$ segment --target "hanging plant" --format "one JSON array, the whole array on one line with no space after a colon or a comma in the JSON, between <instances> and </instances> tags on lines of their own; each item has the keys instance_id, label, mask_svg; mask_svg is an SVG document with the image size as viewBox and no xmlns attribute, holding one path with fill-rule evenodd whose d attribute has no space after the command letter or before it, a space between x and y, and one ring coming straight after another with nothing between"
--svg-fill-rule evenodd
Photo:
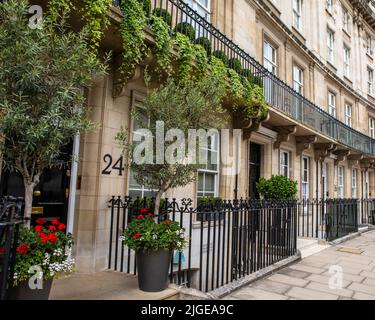
<instances>
[{"instance_id":1,"label":"hanging plant","mask_svg":"<svg viewBox=\"0 0 375 320\"><path fill-rule=\"evenodd\" d=\"M201 45L206 51L208 57L212 56L211 55L212 47L211 41L207 38L205 37L201 37L197 39L197 43Z\"/></svg>"},{"instance_id":2,"label":"hanging plant","mask_svg":"<svg viewBox=\"0 0 375 320\"><path fill-rule=\"evenodd\" d=\"M127 0L120 3L120 5L124 15L120 28L123 46L122 61L119 72L120 82L125 82L131 77L135 70L137 65L143 60L146 49L144 29L146 25L146 18L142 3L136 0Z\"/></svg>"},{"instance_id":3,"label":"hanging plant","mask_svg":"<svg viewBox=\"0 0 375 320\"><path fill-rule=\"evenodd\" d=\"M243 99L244 93L244 87L241 81L240 77L237 72L232 69L228 69L229 78L230 84L230 92L232 97L235 102L234 103L235 108L237 108L238 104L237 103Z\"/></svg>"},{"instance_id":4,"label":"hanging plant","mask_svg":"<svg viewBox=\"0 0 375 320\"><path fill-rule=\"evenodd\" d=\"M193 26L187 22L182 22L178 24L177 25L174 30L177 33L181 33L188 37L191 41L195 40L195 36L196 32Z\"/></svg>"},{"instance_id":5,"label":"hanging plant","mask_svg":"<svg viewBox=\"0 0 375 320\"><path fill-rule=\"evenodd\" d=\"M198 73L199 77L205 76L207 72L208 66L208 59L206 51L202 45L198 44L197 44L195 45L194 46L195 59L195 63Z\"/></svg>"},{"instance_id":6,"label":"hanging plant","mask_svg":"<svg viewBox=\"0 0 375 320\"><path fill-rule=\"evenodd\" d=\"M224 51L218 50L212 53L213 56L221 60L224 64L224 65L228 65L228 58Z\"/></svg>"},{"instance_id":7,"label":"hanging plant","mask_svg":"<svg viewBox=\"0 0 375 320\"><path fill-rule=\"evenodd\" d=\"M164 9L158 8L157 8L153 10L152 15L154 16L161 17L167 24L167 25L171 26L172 22L172 18L168 11Z\"/></svg>"},{"instance_id":8,"label":"hanging plant","mask_svg":"<svg viewBox=\"0 0 375 320\"><path fill-rule=\"evenodd\" d=\"M242 69L242 65L240 60L237 58L230 58L232 59L228 60L228 66L234 70L239 74L241 74Z\"/></svg>"},{"instance_id":9,"label":"hanging plant","mask_svg":"<svg viewBox=\"0 0 375 320\"><path fill-rule=\"evenodd\" d=\"M149 16L151 12L151 0L138 0L142 5L143 10L146 15ZM126 1L128 0L124 0Z\"/></svg>"},{"instance_id":10,"label":"hanging plant","mask_svg":"<svg viewBox=\"0 0 375 320\"><path fill-rule=\"evenodd\" d=\"M211 58L210 66L211 72L210 77L211 75L215 79L218 84L220 88L220 90L219 91L223 93L222 98L226 95L227 89L227 69L222 60L213 56Z\"/></svg>"},{"instance_id":11,"label":"hanging plant","mask_svg":"<svg viewBox=\"0 0 375 320\"><path fill-rule=\"evenodd\" d=\"M109 24L109 18L108 14L109 9L112 4L112 0L84 0L83 17L86 21L86 27L88 31L91 43L94 48L98 48L99 44L104 32Z\"/></svg>"},{"instance_id":12,"label":"hanging plant","mask_svg":"<svg viewBox=\"0 0 375 320\"><path fill-rule=\"evenodd\" d=\"M252 93L253 97L253 102L256 103L259 109L259 114L257 120L260 121L266 119L266 118L268 114L268 106L264 95L263 88L258 85L254 84L253 87Z\"/></svg>"},{"instance_id":13,"label":"hanging plant","mask_svg":"<svg viewBox=\"0 0 375 320\"><path fill-rule=\"evenodd\" d=\"M151 28L154 33L155 41L155 46L154 48L157 62L157 66L156 71L158 71L166 74L169 76L172 72L172 67L171 65L172 57L171 53L172 43L170 35L170 29L166 22L161 17L153 16L151 18Z\"/></svg>"},{"instance_id":14,"label":"hanging plant","mask_svg":"<svg viewBox=\"0 0 375 320\"><path fill-rule=\"evenodd\" d=\"M194 48L188 37L180 33L177 33L175 41L177 46L178 46L179 52L179 64L180 62L178 76L179 80L183 83L190 78L192 70L192 65L194 61L195 56L194 55Z\"/></svg>"}]
</instances>

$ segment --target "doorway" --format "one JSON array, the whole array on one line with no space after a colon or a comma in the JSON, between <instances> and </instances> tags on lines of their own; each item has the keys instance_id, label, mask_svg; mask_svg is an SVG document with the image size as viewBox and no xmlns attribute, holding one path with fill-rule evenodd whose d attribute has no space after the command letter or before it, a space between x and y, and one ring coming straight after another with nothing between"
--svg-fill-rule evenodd
<instances>
[{"instance_id":1,"label":"doorway","mask_svg":"<svg viewBox=\"0 0 375 320\"><path fill-rule=\"evenodd\" d=\"M67 220L68 203L69 197L70 175L70 164L55 168L49 168L44 170L40 178L40 183L34 188L33 205L31 224L34 224L35 220L39 218L50 220L55 218L66 224ZM12 172L5 170L1 173L0 191L0 195L5 196L24 197L24 186L23 179L20 173L14 171ZM72 142L62 149L63 151L61 157L64 161L68 161L71 159L72 149Z\"/></svg>"},{"instance_id":2,"label":"doorway","mask_svg":"<svg viewBox=\"0 0 375 320\"><path fill-rule=\"evenodd\" d=\"M259 193L257 192L256 183L260 181L259 180L261 176L261 145L251 142L250 143L250 151L249 160L250 158L249 167L249 197L252 199L259 199L260 197Z\"/></svg>"}]
</instances>

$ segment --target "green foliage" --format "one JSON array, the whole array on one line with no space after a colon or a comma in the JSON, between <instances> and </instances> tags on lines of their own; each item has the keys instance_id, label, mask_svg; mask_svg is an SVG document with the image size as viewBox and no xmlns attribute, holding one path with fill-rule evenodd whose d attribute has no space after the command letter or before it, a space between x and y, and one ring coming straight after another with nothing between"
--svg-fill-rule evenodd
<instances>
[{"instance_id":1,"label":"green foliage","mask_svg":"<svg viewBox=\"0 0 375 320\"><path fill-rule=\"evenodd\" d=\"M221 99L225 94L226 96L227 86L227 69L222 60L213 56L211 58L211 65L210 63L211 69L211 76L217 84L219 89L219 92L221 92Z\"/></svg>"},{"instance_id":2,"label":"green foliage","mask_svg":"<svg viewBox=\"0 0 375 320\"><path fill-rule=\"evenodd\" d=\"M137 0L142 4L142 8L144 12L147 16L149 16L151 11L151 0Z\"/></svg>"},{"instance_id":3,"label":"green foliage","mask_svg":"<svg viewBox=\"0 0 375 320\"><path fill-rule=\"evenodd\" d=\"M241 101L244 95L244 87L241 81L241 79L237 72L232 69L228 69L228 70L230 85L231 92L230 92L233 98L234 101L235 99L235 106L237 106L238 101Z\"/></svg>"},{"instance_id":4,"label":"green foliage","mask_svg":"<svg viewBox=\"0 0 375 320\"><path fill-rule=\"evenodd\" d=\"M126 0L125 2L121 2L121 8L124 14L124 16L120 27L120 31L122 38L123 47L122 58L122 63L119 71L120 73L120 82L126 82L133 74L138 64L143 60L146 50L146 45L144 41L145 38L144 29L146 25L146 16L142 4L137 0Z\"/></svg>"},{"instance_id":5,"label":"green foliage","mask_svg":"<svg viewBox=\"0 0 375 320\"><path fill-rule=\"evenodd\" d=\"M172 18L168 11L164 9L163 9L158 8L154 9L152 13L155 16L160 17L169 25L167 26L171 26L172 22Z\"/></svg>"},{"instance_id":6,"label":"green foliage","mask_svg":"<svg viewBox=\"0 0 375 320\"><path fill-rule=\"evenodd\" d=\"M84 18L86 22L86 26L90 39L94 48L98 48L101 39L105 30L109 24L109 18L108 14L109 9L112 4L112 0L84 0L83 18Z\"/></svg>"},{"instance_id":7,"label":"green foliage","mask_svg":"<svg viewBox=\"0 0 375 320\"><path fill-rule=\"evenodd\" d=\"M42 270L44 280L58 277L59 273L67 274L73 272L74 262L69 256L73 243L73 239L71 234L64 234L65 226L56 220L49 224L42 219L36 221L43 221L43 224L39 224L35 228L31 229L21 225L17 248L17 252L16 256L13 280L13 286L17 286L21 282L30 279L29 269L34 266L39 266Z\"/></svg>"},{"instance_id":8,"label":"green foliage","mask_svg":"<svg viewBox=\"0 0 375 320\"><path fill-rule=\"evenodd\" d=\"M294 181L286 177L282 176L272 176L272 178L268 179L261 178L256 186L259 194L267 200L295 200L298 192L297 187L297 181Z\"/></svg>"},{"instance_id":9,"label":"green foliage","mask_svg":"<svg viewBox=\"0 0 375 320\"><path fill-rule=\"evenodd\" d=\"M194 61L195 57L194 48L193 44L190 41L188 37L180 33L177 33L175 41L178 47L179 53L179 68L178 77L179 81L184 82L188 81L188 80L191 76L192 69L192 65Z\"/></svg>"},{"instance_id":10,"label":"green foliage","mask_svg":"<svg viewBox=\"0 0 375 320\"><path fill-rule=\"evenodd\" d=\"M217 50L212 53L213 56L223 61L224 65L228 65L228 58L224 51Z\"/></svg>"},{"instance_id":11,"label":"green foliage","mask_svg":"<svg viewBox=\"0 0 375 320\"><path fill-rule=\"evenodd\" d=\"M265 99L264 95L263 88L257 85L254 85L253 88L252 95L252 99L259 109L258 121L259 120L263 120L267 117L268 113L268 106Z\"/></svg>"},{"instance_id":12,"label":"green foliage","mask_svg":"<svg viewBox=\"0 0 375 320\"><path fill-rule=\"evenodd\" d=\"M204 37L199 37L201 38L198 38L196 43L202 46L206 51L208 57L210 57L212 52L212 46L211 42L208 38Z\"/></svg>"},{"instance_id":13,"label":"green foliage","mask_svg":"<svg viewBox=\"0 0 375 320\"><path fill-rule=\"evenodd\" d=\"M128 225L124 233L124 244L136 252L143 251L156 251L161 249L168 250L177 250L181 251L187 246L187 241L185 238L185 229L180 227L178 223L169 219L157 222L152 213L145 208L142 208L140 214L135 217Z\"/></svg>"},{"instance_id":14,"label":"green foliage","mask_svg":"<svg viewBox=\"0 0 375 320\"><path fill-rule=\"evenodd\" d=\"M241 74L242 69L242 65L240 60L236 58L232 58L228 60L228 66L234 70L239 74Z\"/></svg>"},{"instance_id":15,"label":"green foliage","mask_svg":"<svg viewBox=\"0 0 375 320\"><path fill-rule=\"evenodd\" d=\"M223 199L220 197L203 197L198 199L198 204L204 206L211 205L220 204L220 205L224 203Z\"/></svg>"},{"instance_id":16,"label":"green foliage","mask_svg":"<svg viewBox=\"0 0 375 320\"><path fill-rule=\"evenodd\" d=\"M195 58L195 62L196 68L198 71L198 76L201 77L206 75L208 68L208 60L206 51L201 45L197 44L193 46L194 50Z\"/></svg>"},{"instance_id":17,"label":"green foliage","mask_svg":"<svg viewBox=\"0 0 375 320\"><path fill-rule=\"evenodd\" d=\"M192 41L196 38L195 37L196 32L193 26L187 22L182 22L178 24L177 25L174 30L177 33L181 33L186 36Z\"/></svg>"},{"instance_id":18,"label":"green foliage","mask_svg":"<svg viewBox=\"0 0 375 320\"><path fill-rule=\"evenodd\" d=\"M157 72L161 73L165 73L169 76L172 72L172 63L171 65L172 57L171 51L172 47L172 41L169 33L170 29L166 22L161 17L153 16L152 19L152 23L151 27L155 35L155 52L157 60Z\"/></svg>"},{"instance_id":19,"label":"green foliage","mask_svg":"<svg viewBox=\"0 0 375 320\"><path fill-rule=\"evenodd\" d=\"M24 178L25 187L33 188L39 181L40 176L44 168L63 164L59 158L62 148L78 133L83 134L94 127L87 117L89 110L86 106L83 88L90 86L94 77L105 74L106 67L93 52L92 47L87 42L86 31L78 32L68 31L63 19L60 20L60 8L50 6L50 10L54 13L52 17L46 14L42 29L31 29L28 25L28 0L9 0L0 3L0 132L3 142L0 146L3 164L10 170L18 170ZM26 199L27 204L25 210L27 216L31 214L30 199Z\"/></svg>"},{"instance_id":20,"label":"green foliage","mask_svg":"<svg viewBox=\"0 0 375 320\"><path fill-rule=\"evenodd\" d=\"M262 81L260 77L255 75L248 69L244 69L241 71L241 75L248 79L251 82L249 83L255 84L261 87L263 87Z\"/></svg>"}]
</instances>

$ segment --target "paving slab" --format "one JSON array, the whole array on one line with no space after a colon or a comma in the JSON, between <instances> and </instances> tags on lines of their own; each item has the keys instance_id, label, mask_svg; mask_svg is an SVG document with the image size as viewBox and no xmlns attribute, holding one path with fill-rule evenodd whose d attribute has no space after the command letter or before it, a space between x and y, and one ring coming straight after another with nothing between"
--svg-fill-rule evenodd
<instances>
[{"instance_id":1,"label":"paving slab","mask_svg":"<svg viewBox=\"0 0 375 320\"><path fill-rule=\"evenodd\" d=\"M286 296L266 291L260 289L252 288L247 288L240 290L240 292L232 295L235 297L244 300L286 300L289 298Z\"/></svg>"},{"instance_id":2,"label":"paving slab","mask_svg":"<svg viewBox=\"0 0 375 320\"><path fill-rule=\"evenodd\" d=\"M293 286L303 287L307 285L309 281L303 279L282 274L275 274L268 278L269 281L272 281L281 283Z\"/></svg>"},{"instance_id":3,"label":"paving slab","mask_svg":"<svg viewBox=\"0 0 375 320\"><path fill-rule=\"evenodd\" d=\"M271 292L279 294L283 294L288 291L291 287L291 285L275 281L270 280L266 279L268 280L260 281L259 281L249 287L254 288L255 288Z\"/></svg>"},{"instance_id":4,"label":"paving slab","mask_svg":"<svg viewBox=\"0 0 375 320\"><path fill-rule=\"evenodd\" d=\"M311 282L304 288L323 292L335 295L341 297L351 298L353 296L354 292L354 291L347 289L342 288L338 289L334 288L330 288L328 284L323 284L316 282Z\"/></svg>"},{"instance_id":5,"label":"paving slab","mask_svg":"<svg viewBox=\"0 0 375 320\"><path fill-rule=\"evenodd\" d=\"M319 283L328 286L330 281L331 275L327 276L314 274L311 274L309 277L305 278L305 280ZM343 288L345 288L351 284L353 282L343 279Z\"/></svg>"},{"instance_id":6,"label":"paving slab","mask_svg":"<svg viewBox=\"0 0 375 320\"><path fill-rule=\"evenodd\" d=\"M303 298L303 300L338 300L339 296L328 293L326 293L319 291L303 288L297 287L293 287L291 290L286 293L289 296L293 298Z\"/></svg>"}]
</instances>

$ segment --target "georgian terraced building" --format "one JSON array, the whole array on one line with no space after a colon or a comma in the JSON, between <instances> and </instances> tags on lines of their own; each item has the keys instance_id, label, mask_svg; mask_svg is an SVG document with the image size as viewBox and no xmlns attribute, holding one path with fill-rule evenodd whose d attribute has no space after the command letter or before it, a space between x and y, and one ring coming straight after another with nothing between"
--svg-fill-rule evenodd
<instances>
[{"instance_id":1,"label":"georgian terraced building","mask_svg":"<svg viewBox=\"0 0 375 320\"><path fill-rule=\"evenodd\" d=\"M298 181L299 199L328 198L371 198L375 192L375 77L375 8L369 0L184 0L150 1L173 14L180 10L188 21L200 26L207 37L230 57L238 57L244 66L262 78L265 97L269 107L269 117L260 124L244 123L242 119L234 117L228 127L243 129L241 147L240 172L238 176L224 176L220 164L198 172L197 182L181 189L169 191L165 196L178 198L191 197L194 201L203 196L215 196L233 200L236 192L238 197L257 197L255 183L262 177L281 174ZM91 119L101 124L100 129L92 133L76 138L69 152L80 155L80 163L64 170L46 172L35 200L35 212L50 217L61 216L66 220L76 239L77 271L90 272L106 269L108 263L110 214L107 201L114 195L149 196L153 192L135 182L129 169L124 169L121 160L121 148L113 139L122 127L129 128L130 133L139 125L131 120L131 109L141 102L147 91L141 74L149 61L145 60L138 66L134 76L126 85L118 83L115 70L97 81L88 93L88 105L92 108ZM121 10L114 5L110 10L111 26L102 42L102 49L114 51L113 67L121 51L121 39L116 29L122 18ZM2 179L2 193L16 193L15 178L4 173ZM214 156L219 154L221 146L219 139L212 144L209 152ZM146 41L151 47L154 42L152 32L146 29Z\"/></svg>"}]
</instances>

